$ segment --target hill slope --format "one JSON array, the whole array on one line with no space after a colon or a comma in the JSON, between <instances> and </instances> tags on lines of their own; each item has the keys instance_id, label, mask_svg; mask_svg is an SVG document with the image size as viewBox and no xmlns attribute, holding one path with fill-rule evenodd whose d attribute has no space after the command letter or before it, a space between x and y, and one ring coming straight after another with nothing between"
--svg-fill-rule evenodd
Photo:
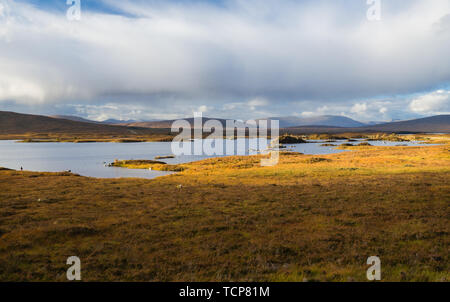
<instances>
[{"instance_id":1,"label":"hill slope","mask_svg":"<svg viewBox=\"0 0 450 302\"><path fill-rule=\"evenodd\" d=\"M368 127L372 130L386 131L403 132L423 132L446 133L450 133L450 115L439 115L425 118L403 121L387 123L375 125Z\"/></svg>"},{"instance_id":2,"label":"hill slope","mask_svg":"<svg viewBox=\"0 0 450 302\"><path fill-rule=\"evenodd\" d=\"M403 132L408 133L450 133L450 115L439 115L430 117L405 121L393 122L362 127L344 127L310 126L291 127L287 129L287 131L294 134L307 133L333 133L356 132L394 132L399 133Z\"/></svg>"},{"instance_id":3,"label":"hill slope","mask_svg":"<svg viewBox=\"0 0 450 302\"><path fill-rule=\"evenodd\" d=\"M154 130L132 127L128 127L107 125L88 122L83 122L37 115L23 114L11 112L0 111L0 134L7 135L43 134L54 133L68 134L107 135L117 135L121 136L136 135L148 135L154 133Z\"/></svg>"},{"instance_id":4,"label":"hill slope","mask_svg":"<svg viewBox=\"0 0 450 302\"><path fill-rule=\"evenodd\" d=\"M100 124L100 122L95 121L91 120L76 116L68 115L52 115L54 116L49 116L49 117L57 119L61 119L75 121L80 122L91 123Z\"/></svg>"}]
</instances>

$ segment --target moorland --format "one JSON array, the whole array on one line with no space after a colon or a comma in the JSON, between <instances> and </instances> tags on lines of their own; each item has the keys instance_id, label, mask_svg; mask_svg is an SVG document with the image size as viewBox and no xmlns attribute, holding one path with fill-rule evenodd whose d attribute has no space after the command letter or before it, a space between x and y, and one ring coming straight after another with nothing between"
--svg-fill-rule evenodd
<instances>
[{"instance_id":1,"label":"moorland","mask_svg":"<svg viewBox=\"0 0 450 302\"><path fill-rule=\"evenodd\" d=\"M84 281L366 281L366 261L369 256L379 256L382 262L382 281L449 281L450 155L450 135L434 135L422 138L442 144L437 146L425 145L418 147L384 147L364 146L341 146L350 152L317 156L281 151L279 164L273 167L260 167L261 156L225 157L184 164L181 172L151 180L141 179L95 179L67 173L48 173L0 169L0 281L66 281L66 258L76 255L82 260L82 277Z\"/></svg>"}]
</instances>

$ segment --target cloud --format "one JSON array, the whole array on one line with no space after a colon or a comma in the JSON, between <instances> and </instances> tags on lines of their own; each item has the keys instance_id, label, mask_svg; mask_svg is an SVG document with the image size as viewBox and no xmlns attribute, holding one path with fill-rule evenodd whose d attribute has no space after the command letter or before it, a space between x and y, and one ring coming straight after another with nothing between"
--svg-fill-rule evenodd
<instances>
[{"instance_id":1,"label":"cloud","mask_svg":"<svg viewBox=\"0 0 450 302\"><path fill-rule=\"evenodd\" d=\"M411 101L409 107L411 111L422 114L450 114L450 90L438 90L418 97Z\"/></svg>"},{"instance_id":2,"label":"cloud","mask_svg":"<svg viewBox=\"0 0 450 302\"><path fill-rule=\"evenodd\" d=\"M3 99L18 99L26 102L29 101L36 102L40 103L45 101L45 96L46 96L44 88L36 83L27 79L23 77L13 76L5 74L0 74L0 92Z\"/></svg>"},{"instance_id":3,"label":"cloud","mask_svg":"<svg viewBox=\"0 0 450 302\"><path fill-rule=\"evenodd\" d=\"M404 99L393 102L391 101L380 99L375 99L371 100L367 100L354 102L331 104L318 107L312 111L303 111L299 114L293 114L302 117L311 117L323 115L337 115L349 117L363 122L378 121L390 121L395 117L398 112L399 108L403 108L407 107L408 100ZM411 116L408 111L402 110L403 117L410 118ZM310 108L311 104L303 104L298 104L299 108Z\"/></svg>"},{"instance_id":4,"label":"cloud","mask_svg":"<svg viewBox=\"0 0 450 302\"><path fill-rule=\"evenodd\" d=\"M350 110L351 113L360 114L365 114L367 110L367 104L363 103L358 103L354 105L353 106Z\"/></svg>"},{"instance_id":5,"label":"cloud","mask_svg":"<svg viewBox=\"0 0 450 302\"><path fill-rule=\"evenodd\" d=\"M60 111L72 115L80 116L97 121L103 121L109 119L126 120L133 119L144 120L165 119L170 120L183 118L187 115L179 114L175 114L169 111L162 110L159 112L148 111L145 106L115 103L106 103L108 104L96 105L74 104L69 104L61 106Z\"/></svg>"},{"instance_id":6,"label":"cloud","mask_svg":"<svg viewBox=\"0 0 450 302\"><path fill-rule=\"evenodd\" d=\"M360 4L335 1L246 0L224 1L221 5L205 2L103 0L102 4L121 13L112 14L101 10L92 11L85 9L80 22L68 22L64 11L44 9L24 2L1 0L2 7L0 15L0 104L7 101L23 105L48 104L72 104L99 105L113 103L141 106L143 116L148 110L145 106L166 113L170 111L180 115L204 105L209 114L225 109L240 115L244 109L253 114L290 114L295 103L304 101L309 102L308 108L297 108L299 112L315 112L319 107L337 108L338 112L345 112L356 103L365 102L368 107L381 95L405 95L427 91L441 85L450 83L450 62L447 58L450 52L449 25L450 2L446 0L435 0L431 6L427 0L402 1L398 0L383 1L383 10L380 22L368 22L366 18L367 5L362 0ZM378 109L378 113L386 114L390 108ZM426 112L414 109L415 113Z\"/></svg>"},{"instance_id":7,"label":"cloud","mask_svg":"<svg viewBox=\"0 0 450 302\"><path fill-rule=\"evenodd\" d=\"M237 109L242 110L249 110L254 111L262 107L268 106L271 103L266 99L261 97L257 97L249 100L245 102L239 102L225 103L222 108L224 110L228 110L228 111Z\"/></svg>"},{"instance_id":8,"label":"cloud","mask_svg":"<svg viewBox=\"0 0 450 302\"><path fill-rule=\"evenodd\" d=\"M259 107L267 106L269 103L270 102L266 99L258 97L258 98L251 99L251 100L247 102L248 107L249 105L250 110L255 110Z\"/></svg>"},{"instance_id":9,"label":"cloud","mask_svg":"<svg viewBox=\"0 0 450 302\"><path fill-rule=\"evenodd\" d=\"M204 113L208 111L209 110L208 106L204 105L200 105L202 106L198 107L197 111L199 112L203 112Z\"/></svg>"}]
</instances>

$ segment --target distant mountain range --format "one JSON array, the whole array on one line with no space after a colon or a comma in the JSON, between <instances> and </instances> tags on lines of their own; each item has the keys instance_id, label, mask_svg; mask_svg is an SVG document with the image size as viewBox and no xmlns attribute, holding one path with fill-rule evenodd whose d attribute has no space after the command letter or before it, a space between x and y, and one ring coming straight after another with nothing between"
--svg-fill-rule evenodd
<instances>
[{"instance_id":1,"label":"distant mountain range","mask_svg":"<svg viewBox=\"0 0 450 302\"><path fill-rule=\"evenodd\" d=\"M357 127L366 126L366 124L359 122L343 116L337 116L326 115L322 116L312 117L307 118L291 117L275 117L263 119L268 121L273 120L280 120L280 128L285 128L299 126L320 126L343 127ZM172 124L175 120L165 120L161 121L153 121L141 122L125 123L121 123L121 125L128 126L140 127L149 128L170 128ZM212 118L204 117L203 122L210 120L218 120L224 128L227 120L218 118ZM183 119L187 121L193 126L194 119L192 118Z\"/></svg>"},{"instance_id":2,"label":"distant mountain range","mask_svg":"<svg viewBox=\"0 0 450 302\"><path fill-rule=\"evenodd\" d=\"M127 122L116 125L105 124L105 122L96 122L79 117L69 116L54 116L52 117L0 111L0 134L52 133L82 133L124 135L134 133L140 133L144 134L148 132L152 129L166 129L171 127L174 120L141 122ZM331 133L354 132L404 132L417 133L421 132L438 133L450 133L450 115L440 115L426 118L370 125L364 124L343 116L322 116L311 118L283 117L277 118L270 118L280 120L280 127L289 132L296 133ZM193 126L194 121L193 117L185 119ZM227 124L225 119L217 119L223 125ZM205 122L212 119L206 117L202 119Z\"/></svg>"},{"instance_id":3,"label":"distant mountain range","mask_svg":"<svg viewBox=\"0 0 450 302\"><path fill-rule=\"evenodd\" d=\"M363 123L344 116L322 115L323 116L309 117L304 117L306 118L292 116L286 117L274 117L264 119L266 120L280 120L280 128L285 128L303 126L318 126L341 127L359 127L378 124L377 122ZM84 122L102 124L120 125L125 126L149 128L170 128L172 124L175 120L157 120L143 121L129 120L125 121L121 120L111 119L101 122L89 120L81 117L64 115L56 115L51 117L56 118ZM218 120L225 128L226 120L225 119L204 117L203 120L205 122L209 120ZM194 118L185 118L192 126L193 124Z\"/></svg>"},{"instance_id":4,"label":"distant mountain range","mask_svg":"<svg viewBox=\"0 0 450 302\"><path fill-rule=\"evenodd\" d=\"M89 123L101 124L102 123L91 120L76 116L68 115L51 115L53 116L48 116L55 119L61 119L73 121Z\"/></svg>"},{"instance_id":5,"label":"distant mountain range","mask_svg":"<svg viewBox=\"0 0 450 302\"><path fill-rule=\"evenodd\" d=\"M288 130L293 133L315 133L319 132L326 133L359 132L373 132L418 133L450 133L450 115L439 115L430 117L403 121L385 123L360 127L341 127L315 126L308 126L292 127Z\"/></svg>"},{"instance_id":6,"label":"distant mountain range","mask_svg":"<svg viewBox=\"0 0 450 302\"><path fill-rule=\"evenodd\" d=\"M136 120L125 120L110 119L103 121L95 121L76 116L70 115L52 115L54 116L50 116L50 117L58 119L64 119L74 121L84 122L89 123L102 124L117 125L127 123L132 123L139 122Z\"/></svg>"},{"instance_id":7,"label":"distant mountain range","mask_svg":"<svg viewBox=\"0 0 450 302\"><path fill-rule=\"evenodd\" d=\"M322 115L323 116L309 117L304 118L300 117L277 117L267 118L267 120L280 120L280 127L283 128L302 126L320 126L343 127L359 127L366 126L366 124L356 121L350 118L344 116Z\"/></svg>"},{"instance_id":8,"label":"distant mountain range","mask_svg":"<svg viewBox=\"0 0 450 302\"><path fill-rule=\"evenodd\" d=\"M171 128L173 123L177 120L165 120L161 121L154 121L140 122L126 123L122 123L119 125L128 126L138 127L149 128ZM208 121L213 120L219 121L224 128L225 128L228 120L224 119L203 117L202 121L205 123ZM186 120L193 128L194 126L194 118L186 118L182 120ZM245 124L241 122L236 122L236 124L240 127L245 127Z\"/></svg>"},{"instance_id":9,"label":"distant mountain range","mask_svg":"<svg viewBox=\"0 0 450 302\"><path fill-rule=\"evenodd\" d=\"M137 120L122 120L112 119L108 119L103 121L102 121L99 123L108 124L119 125L127 123L127 124L141 122Z\"/></svg>"}]
</instances>

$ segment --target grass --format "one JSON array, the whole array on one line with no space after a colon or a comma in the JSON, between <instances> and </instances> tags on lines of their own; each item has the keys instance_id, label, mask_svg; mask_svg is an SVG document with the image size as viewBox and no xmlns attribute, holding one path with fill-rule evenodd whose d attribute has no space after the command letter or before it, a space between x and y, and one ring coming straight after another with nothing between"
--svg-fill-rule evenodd
<instances>
[{"instance_id":1,"label":"grass","mask_svg":"<svg viewBox=\"0 0 450 302\"><path fill-rule=\"evenodd\" d=\"M184 165L170 165L163 162L150 160L116 160L115 162L110 164L110 166L115 167L119 167L131 169L149 169L159 171L167 171L180 172L186 169L182 166Z\"/></svg>"},{"instance_id":2,"label":"grass","mask_svg":"<svg viewBox=\"0 0 450 302\"><path fill-rule=\"evenodd\" d=\"M9 134L4 134L0 133L0 140L17 140L24 143L72 142L77 143L105 142L126 143L151 142L168 142L172 141L177 133L171 133L171 129L141 129L137 131L129 129L127 135L120 133L99 133L87 132L67 133L61 132ZM289 134L289 129L280 129L288 132L280 136L280 144L289 144L306 143L306 139L311 140L325 140L326 143L336 142L336 140L346 140L350 142L355 141L355 139L366 139L367 141L376 140L381 140L402 142L409 141L424 141L425 144L447 144L450 140L450 134L442 135L431 135L427 134L417 135L410 134L401 136L394 133L352 133L330 134L319 134L301 135ZM203 137L208 137L211 133L203 133ZM239 137L235 135L231 137L235 139Z\"/></svg>"},{"instance_id":3,"label":"grass","mask_svg":"<svg viewBox=\"0 0 450 302\"><path fill-rule=\"evenodd\" d=\"M139 135L128 137L105 135L99 135L85 134L81 133L77 135L63 134L54 133L49 135L43 134L12 135L0 135L0 140L17 140L22 143L89 143L102 142L125 143L155 142L168 142L172 141L174 136L167 134L159 134L157 133L149 135Z\"/></svg>"},{"instance_id":4,"label":"grass","mask_svg":"<svg viewBox=\"0 0 450 302\"><path fill-rule=\"evenodd\" d=\"M280 163L274 167L260 167L261 156L216 158L183 165L185 171L152 180L138 179L92 179L71 174L43 173L0 170L0 281L65 281L66 258L75 255L82 260L82 277L84 281L343 281L366 281L366 261L369 256L380 256L382 263L382 277L384 281L449 281L450 145L414 147L349 147L353 152L316 156L280 152Z\"/></svg>"},{"instance_id":5,"label":"grass","mask_svg":"<svg viewBox=\"0 0 450 302\"><path fill-rule=\"evenodd\" d=\"M368 137L368 141L380 141L378 140L397 142L403 142L408 141L411 139L407 137L402 136L404 137L394 134L375 134L373 135L369 135Z\"/></svg>"}]
</instances>

